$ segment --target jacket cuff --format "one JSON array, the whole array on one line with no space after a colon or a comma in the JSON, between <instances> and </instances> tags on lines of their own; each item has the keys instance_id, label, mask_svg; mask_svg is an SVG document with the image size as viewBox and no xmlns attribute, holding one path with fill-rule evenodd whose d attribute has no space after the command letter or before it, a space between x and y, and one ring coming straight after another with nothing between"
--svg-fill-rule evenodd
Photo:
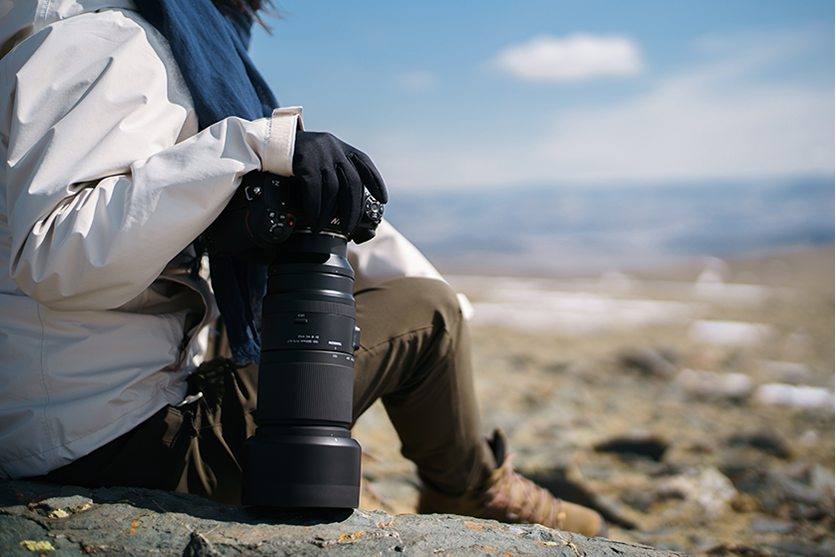
<instances>
[{"instance_id":1,"label":"jacket cuff","mask_svg":"<svg viewBox=\"0 0 836 557\"><path fill-rule=\"evenodd\" d=\"M275 109L271 115L267 151L262 163L262 170L283 176L293 176L292 165L295 147L295 135L297 130L303 130L302 107L288 107Z\"/></svg>"}]
</instances>

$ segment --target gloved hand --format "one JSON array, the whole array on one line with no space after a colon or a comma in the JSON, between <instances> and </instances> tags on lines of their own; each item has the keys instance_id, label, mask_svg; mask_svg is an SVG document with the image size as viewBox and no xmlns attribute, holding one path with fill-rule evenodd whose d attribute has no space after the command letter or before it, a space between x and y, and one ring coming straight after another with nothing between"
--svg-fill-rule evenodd
<instances>
[{"instance_id":1,"label":"gloved hand","mask_svg":"<svg viewBox=\"0 0 836 557\"><path fill-rule=\"evenodd\" d=\"M389 201L387 189L376 167L366 154L343 142L329 133L297 131L293 161L293 171L302 188L303 206L306 215L316 223L312 230L317 234L328 224L335 210L343 233L351 232L359 221L363 211L364 185L375 199L382 203Z\"/></svg>"}]
</instances>

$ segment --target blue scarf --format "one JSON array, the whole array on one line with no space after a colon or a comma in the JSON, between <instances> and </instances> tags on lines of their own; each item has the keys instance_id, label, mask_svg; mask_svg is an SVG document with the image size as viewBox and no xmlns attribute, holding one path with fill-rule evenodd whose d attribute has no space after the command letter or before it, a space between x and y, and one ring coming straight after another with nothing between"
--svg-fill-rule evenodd
<instances>
[{"instance_id":1,"label":"blue scarf","mask_svg":"<svg viewBox=\"0 0 836 557\"><path fill-rule=\"evenodd\" d=\"M250 40L251 18L224 4L216 5L210 0L135 0L139 13L166 37L192 97L201 130L229 116L252 120L271 115L278 104L268 85L256 69L247 52ZM234 258L209 255L210 271L217 302L224 322L233 358L239 363L259 361L260 343L257 322L260 318L261 304L267 285L267 266L248 263ZM203 251L197 241L198 249L198 263Z\"/></svg>"}]
</instances>

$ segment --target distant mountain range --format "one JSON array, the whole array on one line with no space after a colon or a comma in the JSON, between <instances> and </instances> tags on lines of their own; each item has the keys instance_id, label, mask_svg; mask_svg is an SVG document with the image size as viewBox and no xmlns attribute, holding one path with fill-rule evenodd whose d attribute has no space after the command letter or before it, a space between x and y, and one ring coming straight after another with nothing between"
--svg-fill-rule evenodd
<instances>
[{"instance_id":1,"label":"distant mountain range","mask_svg":"<svg viewBox=\"0 0 836 557\"><path fill-rule=\"evenodd\" d=\"M546 187L452 191L405 192L391 191L386 217L443 271L542 274L586 273L680 262L703 256L725 257L803 247L820 247L834 244L834 179L812 178L772 184L754 183L674 185L670 186Z\"/></svg>"}]
</instances>

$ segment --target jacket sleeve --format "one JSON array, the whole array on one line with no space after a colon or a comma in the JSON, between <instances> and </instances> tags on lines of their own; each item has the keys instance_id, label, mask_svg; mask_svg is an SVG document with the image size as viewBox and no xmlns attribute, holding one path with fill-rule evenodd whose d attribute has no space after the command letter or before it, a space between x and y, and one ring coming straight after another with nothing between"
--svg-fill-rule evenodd
<instances>
[{"instance_id":1,"label":"jacket sleeve","mask_svg":"<svg viewBox=\"0 0 836 557\"><path fill-rule=\"evenodd\" d=\"M249 121L230 117L196 134L196 121L190 97L164 40L147 23L129 12L107 11L74 17L53 25L26 40L3 59L2 133L7 143L5 174L7 217L12 236L10 273L21 291L54 310L89 310L118 308L148 287L170 261L214 220L227 203L245 173L259 169L287 175L291 167L295 129L301 125L301 109L278 109L271 118Z\"/></svg>"},{"instance_id":2,"label":"jacket sleeve","mask_svg":"<svg viewBox=\"0 0 836 557\"><path fill-rule=\"evenodd\" d=\"M444 280L443 276L419 250L387 221L383 219L373 239L360 245L348 243L348 259L355 273L354 287L356 291L370 288L388 280L401 277L420 277Z\"/></svg>"}]
</instances>

